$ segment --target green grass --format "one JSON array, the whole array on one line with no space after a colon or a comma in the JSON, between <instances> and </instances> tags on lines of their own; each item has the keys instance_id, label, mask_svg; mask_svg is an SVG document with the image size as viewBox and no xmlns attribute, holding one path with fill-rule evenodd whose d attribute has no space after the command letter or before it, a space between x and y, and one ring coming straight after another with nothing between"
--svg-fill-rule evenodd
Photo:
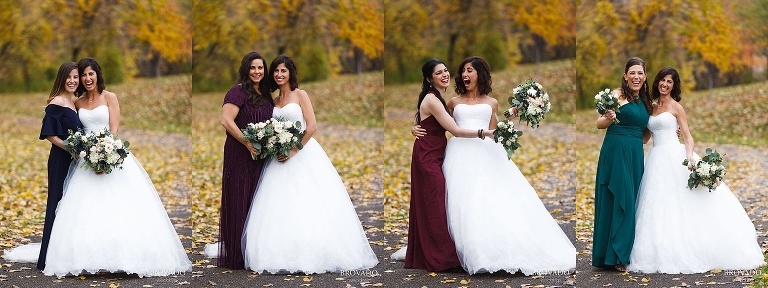
<instances>
[{"instance_id":1,"label":"green grass","mask_svg":"<svg viewBox=\"0 0 768 288\"><path fill-rule=\"evenodd\" d=\"M509 68L505 70L492 72L493 90L490 96L495 98L499 103L499 116L502 111L512 106L507 101L512 90L526 79L531 78L542 84L550 96L552 104L552 110L541 123L544 124L549 121L574 124L573 115L576 91L575 80L575 60L566 60L541 63L539 66L533 65L521 65ZM385 97L384 106L388 110L411 111L415 114L418 97L421 87L421 82L416 83L385 85L384 90ZM455 71L452 71L451 85L443 96L447 100L457 95L453 91L454 86Z\"/></svg>"},{"instance_id":2,"label":"green grass","mask_svg":"<svg viewBox=\"0 0 768 288\"><path fill-rule=\"evenodd\" d=\"M709 91L683 92L681 103L685 109L691 134L695 141L708 143L745 145L753 147L764 147L768 142L768 81L720 88L714 90L713 96L709 96ZM599 115L592 109L576 111L576 129L583 132L604 133L604 129L599 131L595 127L595 120Z\"/></svg>"},{"instance_id":3,"label":"green grass","mask_svg":"<svg viewBox=\"0 0 768 288\"><path fill-rule=\"evenodd\" d=\"M191 75L177 75L173 76L162 77L159 81L155 78L149 79L145 78L130 80L120 84L106 87L108 91L114 92L118 97L121 110L121 127L162 132L190 134L190 121L191 117L190 108ZM6 93L0 94L0 98L4 103L0 109L0 113L7 115L29 116L42 119L48 96L48 92L37 92L33 93Z\"/></svg>"},{"instance_id":4,"label":"green grass","mask_svg":"<svg viewBox=\"0 0 768 288\"><path fill-rule=\"evenodd\" d=\"M761 288L768 287L768 265L765 265L757 269L757 273L755 274L753 278L752 287L759 288ZM766 256L766 262L768 262L768 256Z\"/></svg>"}]
</instances>

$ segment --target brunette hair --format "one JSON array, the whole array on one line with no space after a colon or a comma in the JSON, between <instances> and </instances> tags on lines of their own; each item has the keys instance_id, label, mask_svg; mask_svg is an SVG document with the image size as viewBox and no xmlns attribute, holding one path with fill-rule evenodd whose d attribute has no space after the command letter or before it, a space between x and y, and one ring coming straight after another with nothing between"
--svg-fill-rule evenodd
<instances>
[{"instance_id":1,"label":"brunette hair","mask_svg":"<svg viewBox=\"0 0 768 288\"><path fill-rule=\"evenodd\" d=\"M66 62L61 65L59 69L48 99L47 98L47 103L50 103L55 97L60 95L64 93L67 79L72 70L78 70L77 64L73 62Z\"/></svg>"}]
</instances>

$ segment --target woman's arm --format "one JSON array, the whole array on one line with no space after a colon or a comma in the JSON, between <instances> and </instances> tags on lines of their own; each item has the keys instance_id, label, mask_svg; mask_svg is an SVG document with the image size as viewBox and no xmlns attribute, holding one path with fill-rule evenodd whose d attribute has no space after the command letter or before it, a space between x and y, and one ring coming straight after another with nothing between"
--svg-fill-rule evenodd
<instances>
[{"instance_id":1,"label":"woman's arm","mask_svg":"<svg viewBox=\"0 0 768 288\"><path fill-rule=\"evenodd\" d=\"M614 110L608 110L596 120L596 125L598 129L604 129L608 128L612 123L613 125L613 120L615 119L616 115Z\"/></svg>"},{"instance_id":2,"label":"woman's arm","mask_svg":"<svg viewBox=\"0 0 768 288\"><path fill-rule=\"evenodd\" d=\"M689 162L693 163L693 157L694 141L690 133L689 128L687 124L687 117L683 107L679 103L675 102L678 105L675 105L675 116L677 120L681 132L684 137L684 143L686 152L686 156Z\"/></svg>"},{"instance_id":3,"label":"woman's arm","mask_svg":"<svg viewBox=\"0 0 768 288\"><path fill-rule=\"evenodd\" d=\"M298 93L299 103L301 107L303 115L306 125L305 133L301 141L302 145L306 145L316 131L317 130L316 119L310 99L306 91L300 89L295 92Z\"/></svg>"},{"instance_id":4,"label":"woman's arm","mask_svg":"<svg viewBox=\"0 0 768 288\"><path fill-rule=\"evenodd\" d=\"M104 91L107 104L109 112L109 128L112 134L117 137L119 132L120 114L120 108L117 97L113 92Z\"/></svg>"},{"instance_id":5,"label":"woman's arm","mask_svg":"<svg viewBox=\"0 0 768 288\"><path fill-rule=\"evenodd\" d=\"M57 136L51 135L47 136L46 135L46 140L50 141L52 144L62 149L66 150L65 146L62 139Z\"/></svg>"},{"instance_id":6,"label":"woman's arm","mask_svg":"<svg viewBox=\"0 0 768 288\"><path fill-rule=\"evenodd\" d=\"M438 121L440 125L455 136L466 138L474 138L478 137L478 130L460 128L444 108L441 102L432 94L428 94L424 99L422 103L423 111L428 111ZM483 134L486 137L492 137L494 131L490 130L483 130Z\"/></svg>"},{"instance_id":7,"label":"woman's arm","mask_svg":"<svg viewBox=\"0 0 768 288\"><path fill-rule=\"evenodd\" d=\"M643 144L647 144L647 143L650 139L652 134L648 128L645 128L642 133L643 133Z\"/></svg>"},{"instance_id":8,"label":"woman's arm","mask_svg":"<svg viewBox=\"0 0 768 288\"><path fill-rule=\"evenodd\" d=\"M497 127L498 120L497 116L498 108L498 102L496 99L488 97L490 98L489 103L492 108L492 112L490 118L489 125L489 129L495 130Z\"/></svg>"},{"instance_id":9,"label":"woman's arm","mask_svg":"<svg viewBox=\"0 0 768 288\"><path fill-rule=\"evenodd\" d=\"M303 137L301 141L302 146L307 144L310 139L317 129L316 120L312 105L309 97L307 93L303 90L298 89L290 93L296 93L299 100L299 104L301 107L302 112L306 125ZM291 149L289 156L281 155L277 157L277 160L281 162L287 161L289 159L299 152L298 146Z\"/></svg>"},{"instance_id":10,"label":"woman's arm","mask_svg":"<svg viewBox=\"0 0 768 288\"><path fill-rule=\"evenodd\" d=\"M234 138L248 149L252 155L252 156L256 156L257 151L250 142L245 139L243 134L239 127L235 124L234 120L239 112L239 108L237 105L230 103L225 103L222 107L222 113L221 124L229 134L233 136Z\"/></svg>"}]
</instances>

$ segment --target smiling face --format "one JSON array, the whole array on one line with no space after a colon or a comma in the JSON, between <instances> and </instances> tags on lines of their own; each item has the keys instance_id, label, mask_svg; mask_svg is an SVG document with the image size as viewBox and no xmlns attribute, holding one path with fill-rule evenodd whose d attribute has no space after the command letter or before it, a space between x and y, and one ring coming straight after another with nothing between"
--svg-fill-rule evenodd
<instances>
[{"instance_id":1,"label":"smiling face","mask_svg":"<svg viewBox=\"0 0 768 288\"><path fill-rule=\"evenodd\" d=\"M626 73L624 73L624 78L627 82L630 89L635 93L639 92L643 85L646 79L646 75L643 66L639 65L630 66Z\"/></svg>"},{"instance_id":2,"label":"smiling face","mask_svg":"<svg viewBox=\"0 0 768 288\"><path fill-rule=\"evenodd\" d=\"M288 69L283 62L282 64L278 64L273 73L273 78L275 82L278 86L282 86L289 83L290 78L290 74Z\"/></svg>"},{"instance_id":3,"label":"smiling face","mask_svg":"<svg viewBox=\"0 0 768 288\"><path fill-rule=\"evenodd\" d=\"M89 67L84 68L83 73L80 75L82 84L87 91L92 91L97 88L98 80L96 71L93 70L92 67L88 66Z\"/></svg>"},{"instance_id":4,"label":"smiling face","mask_svg":"<svg viewBox=\"0 0 768 288\"><path fill-rule=\"evenodd\" d=\"M473 67L471 62L469 63L465 63L463 67L461 68L461 72L462 80L467 91L476 91L478 81L477 80L478 77L476 69Z\"/></svg>"},{"instance_id":5,"label":"smiling face","mask_svg":"<svg viewBox=\"0 0 768 288\"><path fill-rule=\"evenodd\" d=\"M657 85L658 90L660 95L663 96L669 96L673 89L675 84L672 75L667 75L659 81Z\"/></svg>"},{"instance_id":6,"label":"smiling face","mask_svg":"<svg viewBox=\"0 0 768 288\"><path fill-rule=\"evenodd\" d=\"M255 59L250 62L249 76L250 78L253 83L258 83L263 79L264 73L264 61L261 59Z\"/></svg>"},{"instance_id":7,"label":"smiling face","mask_svg":"<svg viewBox=\"0 0 768 288\"><path fill-rule=\"evenodd\" d=\"M436 88L440 90L446 90L450 83L450 73L447 67L443 64L439 64L435 66L432 74L431 81Z\"/></svg>"},{"instance_id":8,"label":"smiling face","mask_svg":"<svg viewBox=\"0 0 768 288\"><path fill-rule=\"evenodd\" d=\"M79 78L78 70L76 68L71 70L65 81L65 90L69 93L74 93L76 90L79 84L80 83Z\"/></svg>"}]
</instances>

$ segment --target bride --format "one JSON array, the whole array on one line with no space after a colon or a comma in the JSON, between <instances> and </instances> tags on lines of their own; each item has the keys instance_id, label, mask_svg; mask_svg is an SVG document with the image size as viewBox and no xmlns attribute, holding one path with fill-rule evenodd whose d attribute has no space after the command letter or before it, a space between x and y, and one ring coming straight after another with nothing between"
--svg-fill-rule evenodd
<instances>
[{"instance_id":1,"label":"bride","mask_svg":"<svg viewBox=\"0 0 768 288\"><path fill-rule=\"evenodd\" d=\"M84 272L95 273L101 271L133 273L143 276L162 276L191 270L191 264L149 177L133 155L129 154L125 160L122 169L116 169L108 174L100 173L81 167L82 158L71 168L64 190L64 195L58 206L49 244L44 274L57 276L78 275ZM114 135L118 134L120 110L116 95L105 90L101 67L93 58L87 57L79 61L78 66L81 82L76 94L83 95L75 101L80 119L87 133L108 127Z\"/></svg>"},{"instance_id":2,"label":"bride","mask_svg":"<svg viewBox=\"0 0 768 288\"><path fill-rule=\"evenodd\" d=\"M520 271L527 275L575 270L576 262L576 249L544 206L535 191L513 162L509 161L502 146L490 139L456 138L449 139L443 169L446 180L447 199L446 204L450 231L463 267L470 274L503 270L512 273ZM474 56L466 59L460 64L455 83L458 96L449 100L448 107L459 127L473 129L496 129L497 100L486 95L492 91L489 64L482 58Z\"/></svg>"},{"instance_id":3,"label":"bride","mask_svg":"<svg viewBox=\"0 0 768 288\"><path fill-rule=\"evenodd\" d=\"M274 102L273 117L282 117L290 121L301 121L305 134L302 140L303 149L292 148L289 156L279 156L270 160L262 173L245 226L244 241L245 268L261 273L292 273L301 272L307 274L371 268L379 263L370 246L344 185L328 157L319 144L311 137L316 129L315 117L309 97L305 91L298 89L297 69L292 59L284 54L273 59L269 69L271 90L279 89L279 94Z\"/></svg>"},{"instance_id":4,"label":"bride","mask_svg":"<svg viewBox=\"0 0 768 288\"><path fill-rule=\"evenodd\" d=\"M653 114L647 124L654 140L653 145L645 159L645 172L641 181L637 203L635 239L630 258L629 270L647 273L702 273L713 269L736 270L756 268L764 264L764 258L756 237L756 230L743 208L726 184L722 183L710 193L705 186L689 190L686 185L690 171L682 164L683 160L696 161L700 158L693 151L694 143L687 124L686 114L680 102L681 85L678 73L674 68L667 67L660 70L653 83L652 99L657 101L653 108ZM685 138L684 145L679 142L676 132L678 127Z\"/></svg>"}]
</instances>

